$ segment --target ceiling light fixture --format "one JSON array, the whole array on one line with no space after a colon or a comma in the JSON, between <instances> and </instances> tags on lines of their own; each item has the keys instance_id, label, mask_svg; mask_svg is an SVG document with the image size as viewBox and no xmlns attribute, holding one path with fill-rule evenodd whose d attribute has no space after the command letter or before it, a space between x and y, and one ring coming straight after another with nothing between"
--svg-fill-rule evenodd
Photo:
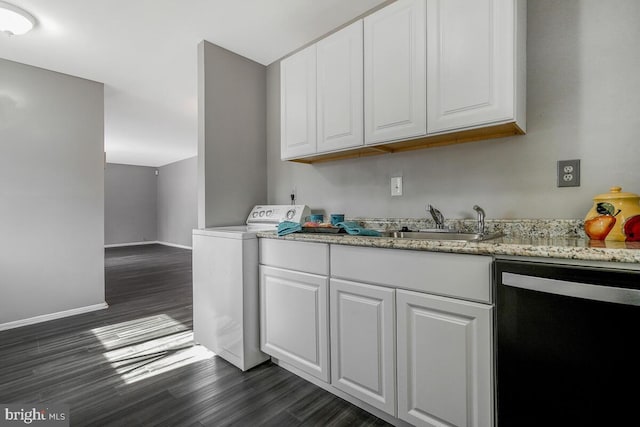
<instances>
[{"instance_id":1,"label":"ceiling light fixture","mask_svg":"<svg viewBox=\"0 0 640 427\"><path fill-rule=\"evenodd\" d=\"M21 35L26 33L32 29L35 25L36 21L32 15L18 7L0 0L0 32L4 32L10 35Z\"/></svg>"}]
</instances>

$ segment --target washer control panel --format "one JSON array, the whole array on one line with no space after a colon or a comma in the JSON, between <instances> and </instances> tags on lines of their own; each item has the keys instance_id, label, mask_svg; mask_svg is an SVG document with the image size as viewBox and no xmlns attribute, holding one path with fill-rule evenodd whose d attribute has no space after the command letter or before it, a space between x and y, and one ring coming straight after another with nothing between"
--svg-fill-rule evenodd
<instances>
[{"instance_id":1,"label":"washer control panel","mask_svg":"<svg viewBox=\"0 0 640 427\"><path fill-rule=\"evenodd\" d=\"M264 224L272 224L276 225L283 221L291 221L293 222L304 223L310 215L310 210L308 206L304 205L256 205L251 211L246 221L247 225Z\"/></svg>"}]
</instances>

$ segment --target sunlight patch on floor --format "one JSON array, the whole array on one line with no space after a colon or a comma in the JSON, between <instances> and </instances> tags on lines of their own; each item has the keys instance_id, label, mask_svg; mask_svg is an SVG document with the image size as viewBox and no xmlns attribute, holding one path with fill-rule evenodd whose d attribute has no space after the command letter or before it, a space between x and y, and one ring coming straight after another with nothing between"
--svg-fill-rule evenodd
<instances>
[{"instance_id":1,"label":"sunlight patch on floor","mask_svg":"<svg viewBox=\"0 0 640 427\"><path fill-rule=\"evenodd\" d=\"M192 331L169 316L162 314L92 329L91 331L100 341L105 350L103 356L126 383L130 384L204 360L212 358L215 354L204 347L194 343Z\"/></svg>"}]
</instances>

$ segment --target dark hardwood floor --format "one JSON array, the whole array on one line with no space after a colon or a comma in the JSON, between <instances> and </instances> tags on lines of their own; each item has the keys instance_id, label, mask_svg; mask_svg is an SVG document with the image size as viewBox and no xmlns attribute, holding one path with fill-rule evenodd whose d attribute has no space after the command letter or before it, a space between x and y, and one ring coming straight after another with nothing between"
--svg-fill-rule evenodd
<instances>
[{"instance_id":1,"label":"dark hardwood floor","mask_svg":"<svg viewBox=\"0 0 640 427\"><path fill-rule=\"evenodd\" d=\"M387 425L383 421L269 362L243 373L232 365L193 343L192 328L191 251L158 245L133 246L105 250L106 297L109 309L0 332L0 403L60 403L69 405L71 426L224 426L228 425L247 426L352 426Z\"/></svg>"}]
</instances>

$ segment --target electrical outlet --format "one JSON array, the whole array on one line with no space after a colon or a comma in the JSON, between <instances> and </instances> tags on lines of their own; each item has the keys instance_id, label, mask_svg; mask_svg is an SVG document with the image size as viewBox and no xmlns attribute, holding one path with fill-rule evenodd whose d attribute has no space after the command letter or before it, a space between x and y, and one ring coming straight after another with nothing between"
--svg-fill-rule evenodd
<instances>
[{"instance_id":1,"label":"electrical outlet","mask_svg":"<svg viewBox=\"0 0 640 427\"><path fill-rule=\"evenodd\" d=\"M562 160L557 162L557 187L575 187L580 186L580 162L579 158L574 160Z\"/></svg>"},{"instance_id":2,"label":"electrical outlet","mask_svg":"<svg viewBox=\"0 0 640 427\"><path fill-rule=\"evenodd\" d=\"M402 177L392 177L391 180L391 196L401 196L402 194L403 188Z\"/></svg>"},{"instance_id":3,"label":"electrical outlet","mask_svg":"<svg viewBox=\"0 0 640 427\"><path fill-rule=\"evenodd\" d=\"M294 205L297 197L297 190L295 184L292 188L290 195L290 201L292 205Z\"/></svg>"}]
</instances>

